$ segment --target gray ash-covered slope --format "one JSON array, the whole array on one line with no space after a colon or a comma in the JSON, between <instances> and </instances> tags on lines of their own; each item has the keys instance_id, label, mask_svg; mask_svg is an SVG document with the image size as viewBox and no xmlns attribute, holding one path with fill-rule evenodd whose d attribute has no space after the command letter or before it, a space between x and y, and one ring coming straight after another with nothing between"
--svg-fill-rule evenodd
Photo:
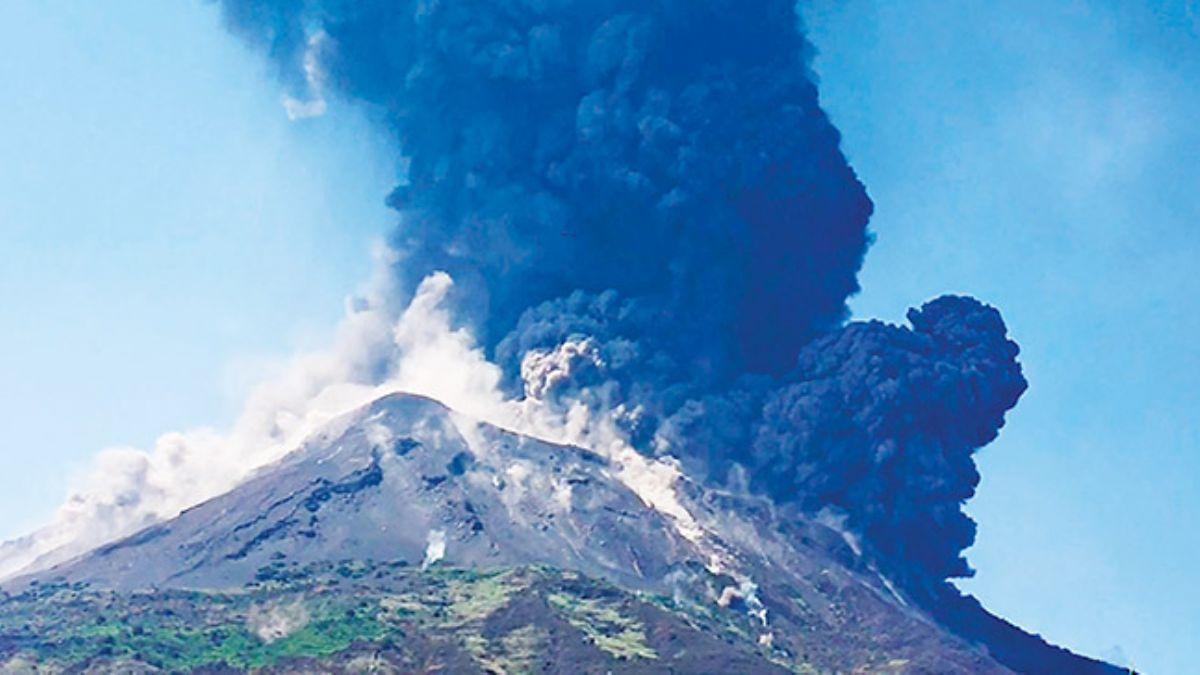
<instances>
[{"instance_id":1,"label":"gray ash-covered slope","mask_svg":"<svg viewBox=\"0 0 1200 675\"><path fill-rule=\"evenodd\" d=\"M263 567L281 559L300 563L345 558L404 560L416 566L433 562L488 567L536 562L597 574L641 586L666 575L675 563L687 558L686 543L665 516L644 507L637 497L609 474L605 460L579 448L551 444L460 419L436 401L406 394L384 398L310 439L304 446L228 493L184 512L177 518L101 548L45 574L125 589L165 586L211 588L248 582Z\"/></svg>"},{"instance_id":2,"label":"gray ash-covered slope","mask_svg":"<svg viewBox=\"0 0 1200 675\"><path fill-rule=\"evenodd\" d=\"M217 589L239 587L285 567L338 560L400 561L410 567L446 566L491 569L530 565L577 571L639 593L676 598L678 602L718 614L739 627L747 647L776 663L819 671L1008 672L981 647L947 633L928 614L909 605L835 527L791 514L781 519L768 502L716 492L681 478L675 488L679 501L703 534L682 527L677 518L647 506L605 458L578 448L543 442L464 419L431 399L392 394L334 424L275 465L267 467L233 491L191 509L175 518L50 570L9 584L10 591L58 580L127 592L147 588ZM1061 653L1069 672L1104 672L1107 666Z\"/></svg>"}]
</instances>

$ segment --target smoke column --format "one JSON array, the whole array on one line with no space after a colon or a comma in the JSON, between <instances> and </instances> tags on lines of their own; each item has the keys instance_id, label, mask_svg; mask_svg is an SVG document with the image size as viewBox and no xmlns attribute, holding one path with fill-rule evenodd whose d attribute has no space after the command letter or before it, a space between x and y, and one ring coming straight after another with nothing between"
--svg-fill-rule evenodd
<instances>
[{"instance_id":1,"label":"smoke column","mask_svg":"<svg viewBox=\"0 0 1200 675\"><path fill-rule=\"evenodd\" d=\"M820 110L794 8L787 0L747 3L730 0L629 1L316 2L286 3L234 0L224 3L231 24L276 57L286 78L305 90L315 57L324 85L374 108L396 138L408 170L388 199L404 217L394 245L408 257L398 268L411 290L428 271L446 270L455 280L486 344L499 342L526 309L580 290L591 294L611 290L644 303L673 323L687 322L688 357L720 377L739 369L778 373L790 367L800 342L842 321L868 241L866 224L872 206L838 149L839 136Z\"/></svg>"},{"instance_id":2,"label":"smoke column","mask_svg":"<svg viewBox=\"0 0 1200 675\"><path fill-rule=\"evenodd\" d=\"M880 565L917 597L932 595L947 578L971 573L960 553L974 539L974 525L960 509L979 481L971 454L994 437L1026 385L997 311L970 298L944 297L910 313L908 327L846 322L846 305L871 238L866 226L873 206L839 149L839 136L819 106L806 43L791 0L306 0L221 0L230 28L271 57L288 89L289 110L320 114L326 93L362 103L395 140L403 177L388 198L401 217L393 238L401 304L434 271L452 276L457 310L500 369L509 394L565 408L581 403L608 416L640 452L678 455L687 467L721 483L741 475L751 488L808 511L835 510L861 535Z\"/></svg>"}]
</instances>

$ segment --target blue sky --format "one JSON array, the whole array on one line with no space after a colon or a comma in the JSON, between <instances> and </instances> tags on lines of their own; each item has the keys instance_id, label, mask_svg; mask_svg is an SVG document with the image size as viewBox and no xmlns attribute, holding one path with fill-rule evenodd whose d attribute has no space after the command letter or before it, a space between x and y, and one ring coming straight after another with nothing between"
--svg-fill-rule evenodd
<instances>
[{"instance_id":1,"label":"blue sky","mask_svg":"<svg viewBox=\"0 0 1200 675\"><path fill-rule=\"evenodd\" d=\"M294 124L286 118L270 69L222 30L215 8L203 2L103 2L8 0L0 4L0 100L0 296L0 424L5 430L0 446L0 537L42 522L65 495L67 477L101 448L125 443L147 448L161 431L232 421L243 392L273 362L299 349L323 343L342 313L342 299L370 274L369 244L394 221L382 201L395 175L390 160L363 120L344 110Z\"/></svg>"},{"instance_id":2,"label":"blue sky","mask_svg":"<svg viewBox=\"0 0 1200 675\"><path fill-rule=\"evenodd\" d=\"M980 523L979 543L969 554L980 575L964 585L997 612L1059 643L1109 658L1121 651L1149 673L1187 672L1200 655L1200 537L1200 427L1197 422L1200 318L1200 161L1200 42L1196 4L1081 1L992 3L925 0L815 0L805 14L816 42L824 103L845 136L845 149L877 203L877 243L867 259L855 315L899 321L907 307L944 292L970 292L1000 307L1020 344L1031 386L998 442L980 455L984 484L969 508ZM389 154L360 117L335 105L326 117L290 122L268 68L224 33L211 6L200 2L149 3L10 0L0 4L0 37L10 56L0 61L0 298L0 426L0 536L13 535L45 519L64 494L69 473L103 447L121 443L147 447L161 431L231 421L245 388L275 360L324 340L341 314L341 299L369 274L368 244L393 222L381 201L395 174Z\"/></svg>"}]
</instances>

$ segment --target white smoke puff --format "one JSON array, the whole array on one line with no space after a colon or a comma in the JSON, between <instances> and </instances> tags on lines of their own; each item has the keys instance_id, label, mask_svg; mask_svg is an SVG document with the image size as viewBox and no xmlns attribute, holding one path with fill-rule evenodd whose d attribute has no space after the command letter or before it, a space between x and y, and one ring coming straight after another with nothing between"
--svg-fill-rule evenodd
<instances>
[{"instance_id":1,"label":"white smoke puff","mask_svg":"<svg viewBox=\"0 0 1200 675\"><path fill-rule=\"evenodd\" d=\"M356 656L346 663L346 672L353 673L385 673L390 675L401 672L381 655L377 653L374 654Z\"/></svg>"},{"instance_id":2,"label":"white smoke puff","mask_svg":"<svg viewBox=\"0 0 1200 675\"><path fill-rule=\"evenodd\" d=\"M436 529L429 532L427 538L427 544L424 557L422 564L422 569L426 569L444 558L446 550L446 536L445 531Z\"/></svg>"},{"instance_id":3,"label":"white smoke puff","mask_svg":"<svg viewBox=\"0 0 1200 675\"><path fill-rule=\"evenodd\" d=\"M684 538L697 543L704 531L682 503L675 488L683 473L673 458L648 458L635 450L617 429L612 420L624 412L620 407L611 411L593 411L580 402L571 403L564 412L533 397L520 401L506 400L500 389L501 368L487 360L468 328L454 328L451 314L446 305L454 280L441 271L425 278L418 287L412 301L397 322L394 335L398 357L389 386L397 390L427 396L472 419L536 439L588 448L612 461L618 478L646 504L671 518ZM598 356L594 346L583 340L566 349L544 354L539 371L552 381L581 361L597 362ZM455 415L456 426L478 455L483 443L473 443L472 424Z\"/></svg>"},{"instance_id":4,"label":"white smoke puff","mask_svg":"<svg viewBox=\"0 0 1200 675\"><path fill-rule=\"evenodd\" d=\"M741 577L736 586L731 585L723 588L716 602L721 608L728 608L734 600L738 599L745 603L747 614L758 621L764 628L768 626L767 610L757 594L758 586L747 577Z\"/></svg>"},{"instance_id":5,"label":"white smoke puff","mask_svg":"<svg viewBox=\"0 0 1200 675\"><path fill-rule=\"evenodd\" d=\"M563 481L559 481L554 484L552 491L554 503L565 513L571 512L573 503L573 485Z\"/></svg>"},{"instance_id":6,"label":"white smoke puff","mask_svg":"<svg viewBox=\"0 0 1200 675\"><path fill-rule=\"evenodd\" d=\"M317 30L308 37L303 57L302 69L305 76L306 98L298 98L286 93L281 102L290 121L323 116L327 110L327 104L324 94L326 76L321 63L322 54L330 45L329 35L323 30Z\"/></svg>"},{"instance_id":7,"label":"white smoke puff","mask_svg":"<svg viewBox=\"0 0 1200 675\"><path fill-rule=\"evenodd\" d=\"M371 447L377 450L383 450L391 447L394 437L392 430L388 427L382 424L376 422L369 425L366 429L365 437Z\"/></svg>"},{"instance_id":8,"label":"white smoke puff","mask_svg":"<svg viewBox=\"0 0 1200 675\"><path fill-rule=\"evenodd\" d=\"M508 483L519 489L524 487L526 480L531 474L528 462L520 461L511 463L504 472L508 479Z\"/></svg>"},{"instance_id":9,"label":"white smoke puff","mask_svg":"<svg viewBox=\"0 0 1200 675\"><path fill-rule=\"evenodd\" d=\"M618 466L618 478L629 487L650 507L668 516L674 521L677 531L685 538L694 543L700 543L705 535L704 530L679 498L677 486L682 477L682 471L677 461L670 457L652 459L644 456L626 443L622 442L610 445L610 457Z\"/></svg>"},{"instance_id":10,"label":"white smoke puff","mask_svg":"<svg viewBox=\"0 0 1200 675\"><path fill-rule=\"evenodd\" d=\"M269 643L286 637L305 627L310 622L310 615L305 606L299 600L289 604L274 603L266 605L251 607L248 612L246 621L247 629L265 643Z\"/></svg>"},{"instance_id":11,"label":"white smoke puff","mask_svg":"<svg viewBox=\"0 0 1200 675\"><path fill-rule=\"evenodd\" d=\"M606 366L597 342L594 338L589 337L581 339L569 339L551 350L532 350L523 355L520 371L526 397L541 400L547 400L559 389L573 381L584 371L603 371Z\"/></svg>"},{"instance_id":12,"label":"white smoke puff","mask_svg":"<svg viewBox=\"0 0 1200 675\"><path fill-rule=\"evenodd\" d=\"M547 441L590 449L612 461L618 478L648 506L668 516L683 537L697 544L704 536L703 529L680 500L676 487L683 474L673 458L648 458L629 445L612 421L625 412L623 408L596 411L577 401L568 404L564 410L533 397L518 401L505 400L499 386L503 374L498 366L488 361L469 330L454 327L446 302L454 283L447 274L438 272L422 280L411 303L397 323L395 338L400 358L396 366L393 383L398 389L431 397L458 412L509 431ZM542 354L537 365L529 367L552 381L584 361L598 362L594 346L581 341L563 350ZM469 426L459 423L459 430L472 446Z\"/></svg>"},{"instance_id":13,"label":"white smoke puff","mask_svg":"<svg viewBox=\"0 0 1200 675\"><path fill-rule=\"evenodd\" d=\"M403 312L394 330L395 345L400 355L393 376L394 383L401 390L426 396L442 402L456 411L478 419L506 418L504 400L499 387L502 375L501 368L487 360L482 351L476 347L474 337L468 329L453 327L451 314L445 305L454 281L446 274L438 271L421 282L408 308Z\"/></svg>"},{"instance_id":14,"label":"white smoke puff","mask_svg":"<svg viewBox=\"0 0 1200 675\"><path fill-rule=\"evenodd\" d=\"M517 421L521 432L558 443L587 448L608 459L614 467L616 477L648 506L669 517L682 537L694 543L699 543L704 537L704 530L684 505L676 489L683 474L678 462L670 456L650 458L634 449L617 429L614 420L622 413L618 409L607 414L598 413L581 403L572 404L563 415L536 401L525 401Z\"/></svg>"},{"instance_id":15,"label":"white smoke puff","mask_svg":"<svg viewBox=\"0 0 1200 675\"><path fill-rule=\"evenodd\" d=\"M847 514L831 507L824 507L817 513L816 522L840 534L845 542L855 555L861 557L863 551L861 539L849 526Z\"/></svg>"}]
</instances>

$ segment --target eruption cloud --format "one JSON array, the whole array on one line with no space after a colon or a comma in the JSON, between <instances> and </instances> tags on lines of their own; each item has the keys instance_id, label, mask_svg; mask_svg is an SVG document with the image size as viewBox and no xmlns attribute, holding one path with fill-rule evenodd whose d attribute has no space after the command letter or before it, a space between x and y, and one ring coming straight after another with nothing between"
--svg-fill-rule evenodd
<instances>
[{"instance_id":1,"label":"eruption cloud","mask_svg":"<svg viewBox=\"0 0 1200 675\"><path fill-rule=\"evenodd\" d=\"M718 379L744 370L778 373L790 369L799 343L842 322L868 242L866 224L872 205L838 149L839 136L820 108L806 61L808 52L791 1L683 0L643 2L628 0L545 0L314 2L224 1L227 18L240 34L269 49L299 97L307 96L314 69L322 74L323 86L370 106L396 138L406 171L388 200L403 216L393 245L406 257L398 270L410 291L429 271L445 271L455 279L480 339L493 348L529 308L574 293L619 292L649 318L671 322L681 363ZM312 66L314 44L320 49L320 67Z\"/></svg>"},{"instance_id":2,"label":"eruption cloud","mask_svg":"<svg viewBox=\"0 0 1200 675\"><path fill-rule=\"evenodd\" d=\"M0 576L34 560L36 566L123 534L224 490L300 442L312 426L393 390L426 394L475 419L602 451L647 504L670 515L691 537L702 537L671 497L680 472L721 485L744 487L848 528L874 563L912 597L931 601L952 592L945 579L971 574L962 553L974 540L974 524L961 510L979 481L972 454L995 437L1026 385L999 312L969 297L942 297L909 312L909 327L845 321L868 244L872 203L839 149L840 137L820 107L794 0L218 0L231 29L270 56L288 90L284 103L292 117L320 114L328 97L361 102L400 150L401 180L387 200L400 214L379 292L347 315L345 333L331 353L299 360L291 373L253 400L233 432L146 453L127 452L102 467L46 531L0 550Z\"/></svg>"},{"instance_id":3,"label":"eruption cloud","mask_svg":"<svg viewBox=\"0 0 1200 675\"><path fill-rule=\"evenodd\" d=\"M645 456L676 456L689 471L718 483L740 480L753 490L815 513L837 510L887 572L915 596L972 572L960 553L974 541L974 524L961 510L980 480L971 455L995 437L1026 385L997 310L969 298L946 296L909 313L910 327L844 322L867 246L872 203L839 149L840 136L820 107L807 43L792 0L398 0L274 2L269 0L221 0L230 28L269 55L296 96L310 95L315 71L325 92L364 104L393 138L404 174L388 199L401 216L392 240L402 303L430 273L453 277L452 305L497 371L494 376L510 398L603 423Z\"/></svg>"}]
</instances>

